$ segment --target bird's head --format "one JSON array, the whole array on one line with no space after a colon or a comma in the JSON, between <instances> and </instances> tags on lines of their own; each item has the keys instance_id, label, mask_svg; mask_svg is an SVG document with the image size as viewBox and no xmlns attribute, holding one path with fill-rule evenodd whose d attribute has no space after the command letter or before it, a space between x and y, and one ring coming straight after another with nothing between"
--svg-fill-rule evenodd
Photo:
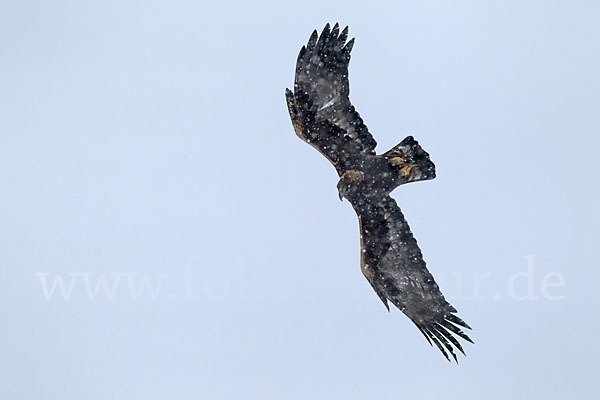
<instances>
[{"instance_id":1,"label":"bird's head","mask_svg":"<svg viewBox=\"0 0 600 400\"><path fill-rule=\"evenodd\" d=\"M343 201L343 198L349 198L358 191L358 186L363 182L364 178L364 174L362 171L352 170L347 170L341 177L337 185L339 198Z\"/></svg>"}]
</instances>

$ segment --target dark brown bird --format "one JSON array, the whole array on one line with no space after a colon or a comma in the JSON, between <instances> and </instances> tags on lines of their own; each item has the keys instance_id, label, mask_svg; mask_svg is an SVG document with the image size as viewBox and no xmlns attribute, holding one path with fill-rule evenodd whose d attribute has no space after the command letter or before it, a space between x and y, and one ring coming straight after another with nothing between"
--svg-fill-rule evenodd
<instances>
[{"instance_id":1,"label":"dark brown bird","mask_svg":"<svg viewBox=\"0 0 600 400\"><path fill-rule=\"evenodd\" d=\"M447 302L426 265L417 243L400 209L389 193L402 184L435 178L435 167L428 154L411 135L387 152L379 155L375 153L376 142L349 99L348 67L354 38L347 42L348 26L340 34L337 22L332 30L328 23L320 35L314 30L306 46L301 48L297 61L294 91L286 89L286 99L294 130L299 137L322 153L335 167L340 177L338 188L340 199L345 198L351 203L358 216L361 235L361 270L389 312L388 300L409 317L430 343L434 343L449 361L449 353L458 362L454 348L465 354L456 336L473 343L461 328L471 329L457 314L457 310Z\"/></svg>"}]
</instances>

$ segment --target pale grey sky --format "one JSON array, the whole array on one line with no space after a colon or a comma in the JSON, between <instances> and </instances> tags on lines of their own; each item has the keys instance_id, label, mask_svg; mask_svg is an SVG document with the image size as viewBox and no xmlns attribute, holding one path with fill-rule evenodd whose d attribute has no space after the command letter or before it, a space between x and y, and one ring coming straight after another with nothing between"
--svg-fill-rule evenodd
<instances>
[{"instance_id":1,"label":"pale grey sky","mask_svg":"<svg viewBox=\"0 0 600 400\"><path fill-rule=\"evenodd\" d=\"M598 268L598 136L600 124L600 7L596 1L330 2L244 2L21 1L0 5L0 346L0 399L17 399L471 399L590 398L597 392ZM324 158L294 135L285 105L284 89L292 85L296 55L314 29L339 20L356 38L350 70L351 98L384 152L410 134L419 140L437 165L438 178L400 188L394 193L444 293L474 329L459 366L448 364L399 311L387 312L360 272L358 221L350 205L337 199L335 171ZM105 278L107 291L94 289Z\"/></svg>"}]
</instances>

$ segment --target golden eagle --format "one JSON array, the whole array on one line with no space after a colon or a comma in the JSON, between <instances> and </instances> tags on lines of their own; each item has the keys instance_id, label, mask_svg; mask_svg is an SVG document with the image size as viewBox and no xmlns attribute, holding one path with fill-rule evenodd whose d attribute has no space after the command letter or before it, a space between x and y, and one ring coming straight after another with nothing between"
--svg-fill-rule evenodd
<instances>
[{"instance_id":1,"label":"golden eagle","mask_svg":"<svg viewBox=\"0 0 600 400\"><path fill-rule=\"evenodd\" d=\"M315 30L300 51L297 61L293 93L289 88L285 93L290 116L297 136L314 147L334 165L340 177L338 188L340 199L345 198L350 202L358 216L361 235L361 270L389 312L388 300L409 317L430 343L434 343L450 362L449 353L458 361L453 347L465 354L456 336L473 343L461 328L471 328L456 314L457 310L447 302L426 266L423 256L399 207L389 195L396 187L406 183L434 179L435 167L428 154L413 137L409 136L389 151L379 155L375 153L376 142L349 99L348 67L354 38L347 42L348 26L340 32L337 22L331 30L327 23L320 35Z\"/></svg>"}]
</instances>

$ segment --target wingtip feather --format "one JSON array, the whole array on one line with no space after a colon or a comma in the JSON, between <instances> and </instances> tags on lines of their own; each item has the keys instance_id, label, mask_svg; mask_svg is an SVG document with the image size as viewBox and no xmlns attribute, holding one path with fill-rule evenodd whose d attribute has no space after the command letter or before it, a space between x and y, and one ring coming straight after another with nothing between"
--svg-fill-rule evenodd
<instances>
[{"instance_id":1,"label":"wingtip feather","mask_svg":"<svg viewBox=\"0 0 600 400\"><path fill-rule=\"evenodd\" d=\"M338 39L339 43L344 44L347 38L348 34L348 26L346 26L342 31L339 36Z\"/></svg>"},{"instance_id":2,"label":"wingtip feather","mask_svg":"<svg viewBox=\"0 0 600 400\"><path fill-rule=\"evenodd\" d=\"M336 22L334 26L331 31L331 36L335 38L339 37L338 36L339 30L339 24Z\"/></svg>"},{"instance_id":3,"label":"wingtip feather","mask_svg":"<svg viewBox=\"0 0 600 400\"><path fill-rule=\"evenodd\" d=\"M431 336L432 341L435 343L438 348L448 361L448 362L452 362L451 361L447 353L443 347L437 339L433 336Z\"/></svg>"},{"instance_id":4,"label":"wingtip feather","mask_svg":"<svg viewBox=\"0 0 600 400\"><path fill-rule=\"evenodd\" d=\"M314 29L308 41L306 47L308 51L312 51L314 48L317 41L318 35L318 33L316 29Z\"/></svg>"},{"instance_id":5,"label":"wingtip feather","mask_svg":"<svg viewBox=\"0 0 600 400\"><path fill-rule=\"evenodd\" d=\"M355 40L354 36L353 38L349 40L346 44L343 49L345 53L349 55L354 45Z\"/></svg>"}]
</instances>

